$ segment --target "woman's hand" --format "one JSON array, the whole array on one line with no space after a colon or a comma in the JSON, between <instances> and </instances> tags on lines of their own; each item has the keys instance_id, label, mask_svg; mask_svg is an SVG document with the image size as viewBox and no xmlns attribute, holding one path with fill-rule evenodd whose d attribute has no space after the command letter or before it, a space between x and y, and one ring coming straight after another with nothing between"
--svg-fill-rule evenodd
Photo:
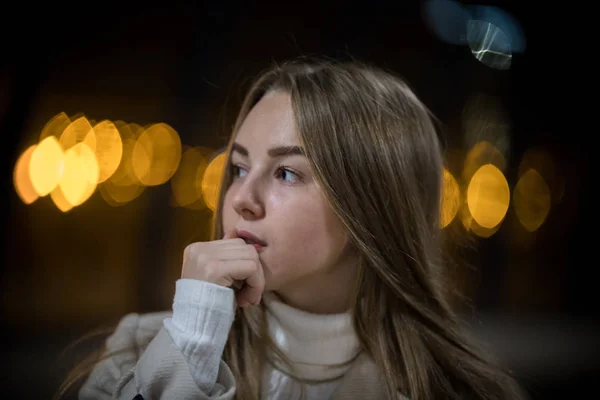
<instances>
[{"instance_id":1,"label":"woman's hand","mask_svg":"<svg viewBox=\"0 0 600 400\"><path fill-rule=\"evenodd\" d=\"M195 279L212 283L227 287L237 287L237 303L242 307L252 304L257 305L261 299L265 283L262 266L256 249L237 236L236 231L232 231L226 233L222 240L203 242L196 242L189 245L184 249L182 272L181 278L190 279Z\"/></svg>"}]
</instances>

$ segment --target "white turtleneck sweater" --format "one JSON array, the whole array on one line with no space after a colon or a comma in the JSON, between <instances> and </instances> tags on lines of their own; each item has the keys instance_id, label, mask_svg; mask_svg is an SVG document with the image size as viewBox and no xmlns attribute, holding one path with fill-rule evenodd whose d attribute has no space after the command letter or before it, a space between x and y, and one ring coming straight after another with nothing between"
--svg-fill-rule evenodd
<instances>
[{"instance_id":1,"label":"white turtleneck sweater","mask_svg":"<svg viewBox=\"0 0 600 400\"><path fill-rule=\"evenodd\" d=\"M294 376L304 380L304 391L306 400L330 398L343 376L351 366L359 351L359 344L353 329L349 313L324 315L312 314L295 309L281 302L273 294L264 294L263 299L268 310L267 318L270 335L292 364ZM234 316L234 293L232 289L205 282L188 279L180 279L176 283L172 317L165 319L164 326L187 360L191 374L197 385L207 394L218 392L220 388L216 379L222 354ZM265 399L285 399L293 400L301 398L302 385L288 374L285 367L267 364L263 372L263 381L261 397Z\"/></svg>"}]
</instances>

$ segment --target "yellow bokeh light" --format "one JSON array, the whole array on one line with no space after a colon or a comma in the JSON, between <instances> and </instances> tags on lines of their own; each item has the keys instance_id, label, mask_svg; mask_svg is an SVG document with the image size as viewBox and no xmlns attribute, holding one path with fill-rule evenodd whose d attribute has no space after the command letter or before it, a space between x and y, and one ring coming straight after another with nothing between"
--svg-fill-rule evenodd
<instances>
[{"instance_id":1,"label":"yellow bokeh light","mask_svg":"<svg viewBox=\"0 0 600 400\"><path fill-rule=\"evenodd\" d=\"M58 209L63 212L67 212L73 208L73 205L69 203L65 197L59 185L51 192L50 196L53 202Z\"/></svg>"},{"instance_id":2,"label":"yellow bokeh light","mask_svg":"<svg viewBox=\"0 0 600 400\"><path fill-rule=\"evenodd\" d=\"M477 143L470 149L465 158L463 172L462 176L464 181L468 182L476 171L482 166L488 164L492 164L501 171L505 170L505 159L502 153L491 143L487 141L481 141Z\"/></svg>"},{"instance_id":3,"label":"yellow bokeh light","mask_svg":"<svg viewBox=\"0 0 600 400\"><path fill-rule=\"evenodd\" d=\"M173 128L164 123L158 123L151 126L142 133L141 133L136 142L133 150L132 159L133 170L137 178L143 185L150 186L156 186L165 183L171 178L178 168L181 158L181 142L178 134Z\"/></svg>"},{"instance_id":4,"label":"yellow bokeh light","mask_svg":"<svg viewBox=\"0 0 600 400\"><path fill-rule=\"evenodd\" d=\"M467 202L470 213L475 221L481 226L485 228L491 229L497 226L504 218L508 209L510 198L510 190L507 181L503 174L498 168L491 164L486 164L479 168L470 181L467 190Z\"/></svg>"},{"instance_id":5,"label":"yellow bokeh light","mask_svg":"<svg viewBox=\"0 0 600 400\"><path fill-rule=\"evenodd\" d=\"M530 148L522 156L518 171L521 177L531 169L538 173L550 190L552 204L559 204L563 197L565 190L565 183L563 174L561 169L552 156L548 151L541 148Z\"/></svg>"},{"instance_id":6,"label":"yellow bokeh light","mask_svg":"<svg viewBox=\"0 0 600 400\"><path fill-rule=\"evenodd\" d=\"M442 206L441 215L441 227L444 228L452 222L458 212L460 204L460 188L454 176L444 167L443 174Z\"/></svg>"},{"instance_id":7,"label":"yellow bokeh light","mask_svg":"<svg viewBox=\"0 0 600 400\"><path fill-rule=\"evenodd\" d=\"M95 153L99 167L99 175L98 182L101 183L108 179L116 170L120 164L123 152L123 147L121 137L118 129L111 121L105 120L95 125L93 129L96 137L96 144Z\"/></svg>"},{"instance_id":8,"label":"yellow bokeh light","mask_svg":"<svg viewBox=\"0 0 600 400\"><path fill-rule=\"evenodd\" d=\"M140 125L135 123L127 123L118 119L117 121L114 121L115 126L119 129L120 135L123 140L128 139L136 140L145 129Z\"/></svg>"},{"instance_id":9,"label":"yellow bokeh light","mask_svg":"<svg viewBox=\"0 0 600 400\"><path fill-rule=\"evenodd\" d=\"M201 189L204 200L207 206L213 211L215 211L218 203L220 188L226 160L226 153L222 152L213 159L208 165L201 179Z\"/></svg>"},{"instance_id":10,"label":"yellow bokeh light","mask_svg":"<svg viewBox=\"0 0 600 400\"><path fill-rule=\"evenodd\" d=\"M122 185L117 185L109 179L97 187L103 199L110 205L115 207L124 205L136 199L144 192L145 188L136 184Z\"/></svg>"},{"instance_id":11,"label":"yellow bokeh light","mask_svg":"<svg viewBox=\"0 0 600 400\"><path fill-rule=\"evenodd\" d=\"M85 143L94 153L96 149L96 140L95 133L91 124L85 116L81 116L76 119L67 126L61 135L59 141L63 149L67 150L79 143Z\"/></svg>"},{"instance_id":12,"label":"yellow bokeh light","mask_svg":"<svg viewBox=\"0 0 600 400\"><path fill-rule=\"evenodd\" d=\"M26 204L31 204L40 197L33 186L30 178L29 169L31 157L37 145L32 145L21 154L16 163L13 174L13 181L16 192L22 201Z\"/></svg>"},{"instance_id":13,"label":"yellow bokeh light","mask_svg":"<svg viewBox=\"0 0 600 400\"><path fill-rule=\"evenodd\" d=\"M122 145L123 147L123 151L121 161L118 167L108 180L114 184L119 186L140 185L141 183L136 176L133 167L133 150L135 146L135 139L123 139Z\"/></svg>"},{"instance_id":14,"label":"yellow bokeh light","mask_svg":"<svg viewBox=\"0 0 600 400\"><path fill-rule=\"evenodd\" d=\"M528 169L520 178L515 186L513 194L513 208L518 219L528 232L532 232L538 229L546 219L551 207L551 192L549 187L541 175L535 169Z\"/></svg>"},{"instance_id":15,"label":"yellow bokeh light","mask_svg":"<svg viewBox=\"0 0 600 400\"><path fill-rule=\"evenodd\" d=\"M40 142L46 138L50 136L54 136L58 140L61 136L64 131L72 122L70 118L63 112L61 112L55 116L49 121L45 125L40 135Z\"/></svg>"},{"instance_id":16,"label":"yellow bokeh light","mask_svg":"<svg viewBox=\"0 0 600 400\"><path fill-rule=\"evenodd\" d=\"M469 210L467 203L465 201L460 209L460 218L463 225L468 232L471 232L477 236L483 238L488 238L494 235L498 231L500 226L499 224L492 228L487 228L480 225L474 219Z\"/></svg>"},{"instance_id":17,"label":"yellow bokeh light","mask_svg":"<svg viewBox=\"0 0 600 400\"><path fill-rule=\"evenodd\" d=\"M31 159L29 165L29 174L31 183L38 195L42 197L47 195L59 184L63 171L63 151L60 145L54 136L49 136L37 145L31 155Z\"/></svg>"},{"instance_id":18,"label":"yellow bokeh light","mask_svg":"<svg viewBox=\"0 0 600 400\"><path fill-rule=\"evenodd\" d=\"M176 205L186 207L202 199L202 192L197 191L196 186L197 175L199 170L204 171L208 165L208 161L206 156L207 152L203 148L193 147L185 150L182 156L181 162L177 171L171 179L171 187L174 201Z\"/></svg>"},{"instance_id":19,"label":"yellow bokeh light","mask_svg":"<svg viewBox=\"0 0 600 400\"><path fill-rule=\"evenodd\" d=\"M73 206L78 206L87 200L95 191L99 175L99 167L94 152L84 143L79 143L74 146L65 152L64 159L64 171L59 184L65 199Z\"/></svg>"}]
</instances>

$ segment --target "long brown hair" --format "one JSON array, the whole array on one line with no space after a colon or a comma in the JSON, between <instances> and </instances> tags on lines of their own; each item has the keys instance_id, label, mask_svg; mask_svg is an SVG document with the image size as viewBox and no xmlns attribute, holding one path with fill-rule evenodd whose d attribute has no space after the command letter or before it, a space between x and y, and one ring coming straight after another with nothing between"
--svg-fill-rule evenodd
<instances>
[{"instance_id":1,"label":"long brown hair","mask_svg":"<svg viewBox=\"0 0 600 400\"><path fill-rule=\"evenodd\" d=\"M398 391L413 400L446 399L517 399L525 397L515 380L486 357L469 338L448 302L440 214L443 162L439 139L431 114L402 79L390 72L356 62L297 60L274 66L261 74L249 90L235 124L231 141L252 107L269 91L281 91L290 94L298 136L319 184L348 233L361 258L358 286L353 295L353 324L363 348L376 364L383 376L389 398L396 398ZM236 377L239 399L258 399L260 395L260 377L266 353L275 349L265 329L263 307L239 310L223 355ZM224 195L231 181L231 174L226 170L221 187L221 202L215 216L213 239L222 239L221 209Z\"/></svg>"},{"instance_id":2,"label":"long brown hair","mask_svg":"<svg viewBox=\"0 0 600 400\"><path fill-rule=\"evenodd\" d=\"M231 145L241 124L255 104L269 91L281 91L290 94L299 139L320 186L346 230L360 258L358 286L353 291L351 312L355 329L363 349L378 367L390 399L401 393L413 400L454 399L517 400L525 397L515 379L488 358L468 336L448 300L447 266L443 252L444 242L440 225L440 214L443 162L439 139L431 114L404 81L393 73L357 62L340 62L303 59L275 65L259 75L246 96L234 126L227 152L229 158ZM262 372L269 355L286 361L267 333L265 307L238 309L223 356L236 378L238 400L258 400ZM221 218L224 194L231 182L231 172L226 168L221 186L220 203L214 217L212 239L220 239L223 235Z\"/></svg>"}]
</instances>

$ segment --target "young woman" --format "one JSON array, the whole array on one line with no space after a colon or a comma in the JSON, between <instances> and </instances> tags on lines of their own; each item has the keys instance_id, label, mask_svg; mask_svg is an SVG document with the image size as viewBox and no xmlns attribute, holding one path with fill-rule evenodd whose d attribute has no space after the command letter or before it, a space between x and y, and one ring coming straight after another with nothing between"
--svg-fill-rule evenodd
<instances>
[{"instance_id":1,"label":"young woman","mask_svg":"<svg viewBox=\"0 0 600 400\"><path fill-rule=\"evenodd\" d=\"M428 110L401 79L383 70L357 63L295 61L272 67L259 77L246 96L227 150L229 169L225 172L212 241L189 244L184 252L181 279L177 281L172 312L126 316L106 343L106 352L79 391L79 399L338 399L519 399L524 397L516 381L491 361L471 342L445 298L440 212L443 163L439 140Z\"/></svg>"}]
</instances>

